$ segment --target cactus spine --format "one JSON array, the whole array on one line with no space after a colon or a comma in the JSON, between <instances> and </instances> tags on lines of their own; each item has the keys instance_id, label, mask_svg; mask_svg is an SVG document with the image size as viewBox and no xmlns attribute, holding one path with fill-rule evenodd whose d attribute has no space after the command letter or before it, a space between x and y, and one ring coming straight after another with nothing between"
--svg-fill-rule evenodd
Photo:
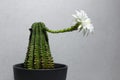
<instances>
[{"instance_id":1,"label":"cactus spine","mask_svg":"<svg viewBox=\"0 0 120 80\"><path fill-rule=\"evenodd\" d=\"M60 30L51 30L46 27L45 28L45 24L41 22L37 22L39 23L34 23L31 28L30 30L30 34L28 48L27 53L24 64L24 67L28 69L50 69L54 68L54 64L53 59L51 55L49 43L47 32L54 33L61 33L68 32L72 31L77 30L77 29L80 24L81 23L76 23L75 25L70 27L71 28L67 28Z\"/></svg>"}]
</instances>

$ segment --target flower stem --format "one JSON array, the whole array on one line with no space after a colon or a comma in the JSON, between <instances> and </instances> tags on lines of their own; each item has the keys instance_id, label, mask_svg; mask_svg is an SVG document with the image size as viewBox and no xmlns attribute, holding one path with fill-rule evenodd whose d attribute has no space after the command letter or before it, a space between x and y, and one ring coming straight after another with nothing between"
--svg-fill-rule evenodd
<instances>
[{"instance_id":1,"label":"flower stem","mask_svg":"<svg viewBox=\"0 0 120 80\"><path fill-rule=\"evenodd\" d=\"M75 24L75 25L68 28L66 28L58 30L54 30L48 29L46 26L46 31L50 32L51 33L59 33L70 32L78 29L78 28L81 23L79 22Z\"/></svg>"}]
</instances>

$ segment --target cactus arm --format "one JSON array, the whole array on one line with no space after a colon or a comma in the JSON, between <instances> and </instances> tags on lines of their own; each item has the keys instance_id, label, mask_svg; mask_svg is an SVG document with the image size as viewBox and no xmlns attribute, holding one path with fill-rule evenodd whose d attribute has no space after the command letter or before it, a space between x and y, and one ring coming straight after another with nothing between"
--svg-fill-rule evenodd
<instances>
[{"instance_id":1,"label":"cactus arm","mask_svg":"<svg viewBox=\"0 0 120 80\"><path fill-rule=\"evenodd\" d=\"M50 32L51 33L59 33L70 32L78 29L79 25L81 25L81 23L79 22L75 24L75 25L68 28L66 28L59 30L51 30L47 28L46 27L46 31Z\"/></svg>"}]
</instances>

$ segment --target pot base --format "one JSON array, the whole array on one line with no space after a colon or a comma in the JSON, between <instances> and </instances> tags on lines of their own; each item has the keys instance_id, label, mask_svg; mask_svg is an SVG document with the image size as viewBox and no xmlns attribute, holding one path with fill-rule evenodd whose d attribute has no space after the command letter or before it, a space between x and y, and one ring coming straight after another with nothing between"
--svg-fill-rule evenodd
<instances>
[{"instance_id":1,"label":"pot base","mask_svg":"<svg viewBox=\"0 0 120 80\"><path fill-rule=\"evenodd\" d=\"M63 64L61 64L55 63L55 68L53 69L34 69L36 70L33 69L31 70L23 68L23 63L19 64L17 64L13 66L14 74L14 80L66 80L67 68L67 66Z\"/></svg>"}]
</instances>

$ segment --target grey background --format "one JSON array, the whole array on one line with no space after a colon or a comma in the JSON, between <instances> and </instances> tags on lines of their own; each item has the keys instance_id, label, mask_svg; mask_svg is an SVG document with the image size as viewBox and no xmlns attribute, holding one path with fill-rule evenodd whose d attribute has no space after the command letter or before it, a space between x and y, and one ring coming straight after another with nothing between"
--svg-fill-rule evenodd
<instances>
[{"instance_id":1,"label":"grey background","mask_svg":"<svg viewBox=\"0 0 120 80\"><path fill-rule=\"evenodd\" d=\"M0 0L0 80L13 80L13 74L12 65L14 64L23 62L24 60L27 47L28 44L29 32L28 30L33 22L37 22L41 21L45 23L48 28L53 29L60 29L71 26L73 21L73 17L71 15L75 13L75 9L82 9L86 11L90 18L91 18L95 28L95 33L92 35L87 36L89 37L83 37L81 33L77 31L71 33L59 34L49 34L49 39L51 47L52 54L54 58L55 62L64 63L68 65L69 67L68 73L67 80L119 80L120 78L120 45L120 31L119 33L120 28L119 23L120 25L120 1L118 0Z\"/></svg>"}]
</instances>

